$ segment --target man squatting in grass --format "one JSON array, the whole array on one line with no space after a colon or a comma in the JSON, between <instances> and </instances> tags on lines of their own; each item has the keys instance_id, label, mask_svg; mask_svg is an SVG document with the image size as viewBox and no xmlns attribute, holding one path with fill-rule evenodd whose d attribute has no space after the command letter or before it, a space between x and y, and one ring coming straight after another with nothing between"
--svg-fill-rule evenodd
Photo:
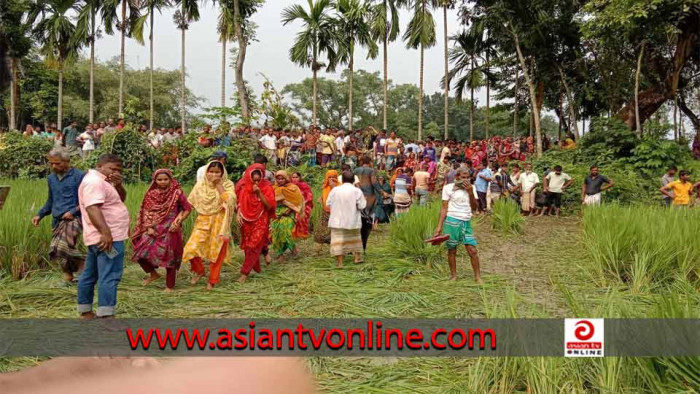
<instances>
[{"instance_id":1,"label":"man squatting in grass","mask_svg":"<svg viewBox=\"0 0 700 394\"><path fill-rule=\"evenodd\" d=\"M479 259L476 248L477 244L470 221L473 211L477 209L478 204L473 194L472 186L469 181L469 171L465 168L458 168L454 183L445 185L442 192L442 205L438 224L434 236L438 236L442 233L451 237L447 240L448 256L448 262L451 276L450 280L457 280L456 262L457 246L464 244L469 255L476 282L481 284Z\"/></svg>"}]
</instances>

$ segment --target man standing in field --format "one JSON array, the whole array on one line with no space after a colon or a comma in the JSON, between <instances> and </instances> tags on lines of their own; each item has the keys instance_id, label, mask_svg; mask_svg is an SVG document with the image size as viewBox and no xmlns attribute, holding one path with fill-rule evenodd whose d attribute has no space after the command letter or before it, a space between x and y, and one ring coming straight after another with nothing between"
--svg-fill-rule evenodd
<instances>
[{"instance_id":1,"label":"man standing in field","mask_svg":"<svg viewBox=\"0 0 700 394\"><path fill-rule=\"evenodd\" d=\"M661 187L663 188L669 184L675 181L675 175L677 171L677 166L671 166L661 179ZM673 200L673 196L669 197L670 196L663 196L665 206L670 206Z\"/></svg>"},{"instance_id":2,"label":"man standing in field","mask_svg":"<svg viewBox=\"0 0 700 394\"><path fill-rule=\"evenodd\" d=\"M122 278L125 249L125 241L128 237L130 216L124 202L127 193L122 184L122 160L114 154L105 154L99 157L96 170L90 170L85 176L78 190L80 208L84 230L83 237L88 250L84 271L78 281L78 311L84 319L94 319L93 306L95 283L99 286L97 317L114 317L117 300L117 287Z\"/></svg>"},{"instance_id":3,"label":"man standing in field","mask_svg":"<svg viewBox=\"0 0 700 394\"><path fill-rule=\"evenodd\" d=\"M584 205L595 205L597 206L601 204L601 193L615 186L613 180L599 174L599 168L595 165L590 167L590 175L587 176L582 186L581 199L581 203Z\"/></svg>"},{"instance_id":4,"label":"man standing in field","mask_svg":"<svg viewBox=\"0 0 700 394\"><path fill-rule=\"evenodd\" d=\"M476 248L477 244L470 221L473 210L477 208L477 202L473 194L472 186L469 182L469 175L466 168L458 168L454 183L445 185L442 191L442 205L438 225L433 236L437 238L440 234L449 235L446 245L448 249L448 263L451 275L450 280L457 280L456 259L458 245L464 245L470 257L471 265L474 271L474 278L477 283L481 283L479 258Z\"/></svg>"},{"instance_id":5,"label":"man standing in field","mask_svg":"<svg viewBox=\"0 0 700 394\"><path fill-rule=\"evenodd\" d=\"M336 259L338 268L343 266L343 259L346 254L353 253L355 263L362 263L363 242L361 237L362 219L362 210L366 208L367 203L363 191L353 185L354 175L352 171L347 170L342 173L342 185L333 188L327 198L326 203L330 210L328 225L331 232L330 252Z\"/></svg>"},{"instance_id":6,"label":"man standing in field","mask_svg":"<svg viewBox=\"0 0 700 394\"><path fill-rule=\"evenodd\" d=\"M549 172L544 179L544 192L546 195L545 206L542 212L539 216L552 213L552 209L556 211L556 216L560 216L561 201L564 191L573 183L573 179L567 174L562 172L562 168L560 165L556 165L553 172Z\"/></svg>"},{"instance_id":7,"label":"man standing in field","mask_svg":"<svg viewBox=\"0 0 700 394\"><path fill-rule=\"evenodd\" d=\"M532 163L524 163L524 172L521 173L518 179L519 189L519 193L521 196L521 209L524 215L527 215L536 211L536 204L535 200L537 187L540 182L539 176L534 172L532 172Z\"/></svg>"},{"instance_id":8,"label":"man standing in field","mask_svg":"<svg viewBox=\"0 0 700 394\"><path fill-rule=\"evenodd\" d=\"M690 181L690 173L686 170L681 170L679 173L679 180L670 183L660 188L661 193L667 198L672 198L672 206L677 207L685 207L692 206L692 195L694 186ZM672 190L673 194L670 194Z\"/></svg>"},{"instance_id":9,"label":"man standing in field","mask_svg":"<svg viewBox=\"0 0 700 394\"><path fill-rule=\"evenodd\" d=\"M493 174L489 168L484 165L485 162L481 162L477 168L478 172L476 177L475 186L478 198L478 210L482 213L486 212L487 208L487 194L489 187L490 183L492 180Z\"/></svg>"},{"instance_id":10,"label":"man standing in field","mask_svg":"<svg viewBox=\"0 0 700 394\"><path fill-rule=\"evenodd\" d=\"M37 227L42 219L51 213L52 219L52 237L49 256L52 260L56 259L61 261L61 265L65 280L71 283L74 279L74 274L82 268L85 257L78 247L78 239L82 230L78 193L78 189L85 173L77 169L72 168L70 164L70 156L65 148L56 148L49 153L48 160L53 173L48 176L48 197L45 204L32 219L33 226Z\"/></svg>"}]
</instances>

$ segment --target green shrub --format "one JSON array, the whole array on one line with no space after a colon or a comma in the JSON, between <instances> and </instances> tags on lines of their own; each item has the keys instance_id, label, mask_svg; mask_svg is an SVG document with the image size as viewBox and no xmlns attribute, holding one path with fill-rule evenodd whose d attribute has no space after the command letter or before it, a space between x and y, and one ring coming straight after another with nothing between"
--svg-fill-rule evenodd
<instances>
[{"instance_id":1,"label":"green shrub","mask_svg":"<svg viewBox=\"0 0 700 394\"><path fill-rule=\"evenodd\" d=\"M519 206L512 200L508 198L501 198L493 204L491 219L492 228L506 234L523 234L524 232L525 219L522 217Z\"/></svg>"},{"instance_id":2,"label":"green shrub","mask_svg":"<svg viewBox=\"0 0 700 394\"><path fill-rule=\"evenodd\" d=\"M444 252L444 247L437 247L423 241L433 236L436 227L438 223L441 203L433 203L426 206L412 206L409 212L397 219L392 221L390 225L390 236L393 242L391 253L396 257L413 259L423 263L427 263L434 259L439 258Z\"/></svg>"},{"instance_id":3,"label":"green shrub","mask_svg":"<svg viewBox=\"0 0 700 394\"><path fill-rule=\"evenodd\" d=\"M116 154L121 158L123 167L123 174L127 182L146 181L150 181L152 172L159 166L159 156L147 141L147 136L131 124L127 124L123 129L113 132L105 134L102 138L99 148L83 160L84 164L79 167L85 168L95 168L98 157L103 154L108 153Z\"/></svg>"},{"instance_id":4,"label":"green shrub","mask_svg":"<svg viewBox=\"0 0 700 394\"><path fill-rule=\"evenodd\" d=\"M48 172L47 160L46 156L53 147L53 141L48 140L41 138L28 138L23 136L18 132L0 133L0 177L5 178L9 178L36 179L45 176Z\"/></svg>"},{"instance_id":5,"label":"green shrub","mask_svg":"<svg viewBox=\"0 0 700 394\"><path fill-rule=\"evenodd\" d=\"M639 206L622 207L616 204L607 204L602 206L585 209L583 213L584 241L593 270L597 277L604 282L611 279L627 283L636 291L641 291L658 284L670 283L680 278L695 282L700 276L700 244L697 239L700 229L700 210L692 209L671 209L659 207Z\"/></svg>"}]
</instances>

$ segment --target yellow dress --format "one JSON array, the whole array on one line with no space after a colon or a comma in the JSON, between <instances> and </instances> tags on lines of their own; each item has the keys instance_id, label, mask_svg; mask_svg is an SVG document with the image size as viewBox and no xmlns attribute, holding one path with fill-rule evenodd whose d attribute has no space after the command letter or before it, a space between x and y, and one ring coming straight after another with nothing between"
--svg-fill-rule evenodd
<instances>
[{"instance_id":1,"label":"yellow dress","mask_svg":"<svg viewBox=\"0 0 700 394\"><path fill-rule=\"evenodd\" d=\"M183 261L188 261L195 257L199 257L204 260L211 261L215 261L225 241L220 235L222 228L225 224L226 212L222 209L218 213L211 215L205 215L199 214L196 218L192 232L185 246L183 254ZM231 197L228 193L223 193L220 198L227 204ZM227 251L226 261L230 259L231 248L230 246Z\"/></svg>"}]
</instances>

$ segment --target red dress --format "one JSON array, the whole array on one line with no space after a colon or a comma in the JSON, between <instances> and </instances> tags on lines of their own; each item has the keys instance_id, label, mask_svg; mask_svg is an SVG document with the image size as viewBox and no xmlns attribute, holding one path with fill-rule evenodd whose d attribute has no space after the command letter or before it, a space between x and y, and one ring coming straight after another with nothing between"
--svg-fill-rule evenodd
<instances>
[{"instance_id":1,"label":"red dress","mask_svg":"<svg viewBox=\"0 0 700 394\"><path fill-rule=\"evenodd\" d=\"M245 257L240 274L247 275L253 270L260 272L259 257L268 244L270 219L275 217L275 195L271 183L264 178L265 168L264 164L252 164L245 172L236 186L237 201L239 213L242 217L241 234L241 243L240 248L245 252ZM262 178L258 183L261 193L270 206L267 210L261 200L253 190L252 173L259 170Z\"/></svg>"},{"instance_id":2,"label":"red dress","mask_svg":"<svg viewBox=\"0 0 700 394\"><path fill-rule=\"evenodd\" d=\"M297 214L295 227L292 233L292 236L297 239L303 239L309 237L310 218L313 207L313 197L312 190L308 184L304 182L294 182L299 188L303 196L305 203L304 218L300 220L300 214Z\"/></svg>"}]
</instances>

